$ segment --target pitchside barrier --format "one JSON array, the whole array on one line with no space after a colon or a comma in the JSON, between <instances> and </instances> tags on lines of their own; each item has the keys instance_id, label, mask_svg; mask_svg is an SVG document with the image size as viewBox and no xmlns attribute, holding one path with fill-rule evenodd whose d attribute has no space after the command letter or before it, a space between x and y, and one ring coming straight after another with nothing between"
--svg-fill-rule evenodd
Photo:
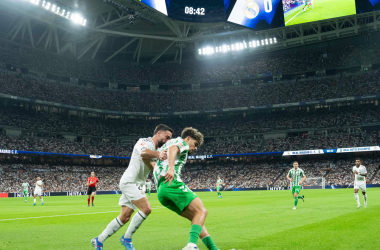
<instances>
[{"instance_id":1,"label":"pitchside barrier","mask_svg":"<svg viewBox=\"0 0 380 250\"><path fill-rule=\"evenodd\" d=\"M261 190L276 191L285 190L285 191L290 189L287 187L263 187L259 188L230 188L222 189L223 192L228 191L244 191ZM87 191L80 191L75 192L44 192L40 195L45 196L87 196ZM24 197L22 193L0 193L0 198L6 198L10 197L11 198ZM326 185L325 187L326 189L349 188L353 188L353 185ZM117 194L121 195L121 191L96 191L96 195L113 194ZM216 189L192 189L193 192L216 192ZM302 189L322 189L322 186L303 186ZM380 187L380 184L369 184L366 188ZM28 193L28 197L33 197L33 193ZM151 193L156 193L156 190L152 190Z\"/></svg>"}]
</instances>

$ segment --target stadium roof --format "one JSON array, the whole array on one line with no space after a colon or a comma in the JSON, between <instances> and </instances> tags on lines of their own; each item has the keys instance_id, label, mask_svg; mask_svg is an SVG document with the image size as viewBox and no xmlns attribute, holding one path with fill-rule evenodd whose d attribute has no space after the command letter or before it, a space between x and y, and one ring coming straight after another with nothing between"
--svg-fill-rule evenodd
<instances>
[{"instance_id":1,"label":"stadium roof","mask_svg":"<svg viewBox=\"0 0 380 250\"><path fill-rule=\"evenodd\" d=\"M56 4L82 14L87 20L87 26L76 25L60 16L33 5L24 0L2 0L0 4L0 38L44 50L67 55L74 56L79 59L86 58L107 61L119 59L132 62L148 61L153 64L164 55L167 61L170 60L181 63L183 54L194 55L198 48L208 45L214 46L222 41L229 42L276 37L279 43L272 47L262 46L261 51L276 50L345 37L376 30L380 25L380 13L376 12L329 20L320 22L258 32L236 25L228 23L190 23L174 20L143 4L139 1L131 0L67 0L51 1Z\"/></svg>"}]
</instances>

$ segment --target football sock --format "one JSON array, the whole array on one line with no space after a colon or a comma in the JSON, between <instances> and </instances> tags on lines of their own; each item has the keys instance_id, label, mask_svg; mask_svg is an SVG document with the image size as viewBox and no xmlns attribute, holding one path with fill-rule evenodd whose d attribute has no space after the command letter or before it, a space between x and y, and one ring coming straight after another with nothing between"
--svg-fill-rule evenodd
<instances>
[{"instance_id":1,"label":"football sock","mask_svg":"<svg viewBox=\"0 0 380 250\"><path fill-rule=\"evenodd\" d=\"M92 204L94 201L94 196L92 196Z\"/></svg>"},{"instance_id":2,"label":"football sock","mask_svg":"<svg viewBox=\"0 0 380 250\"><path fill-rule=\"evenodd\" d=\"M126 238L132 238L132 236L137 230L141 225L143 222L147 217L142 211L138 211L133 217L127 230L124 236Z\"/></svg>"},{"instance_id":3,"label":"football sock","mask_svg":"<svg viewBox=\"0 0 380 250\"><path fill-rule=\"evenodd\" d=\"M365 194L364 196L363 194L364 202L367 202L367 194Z\"/></svg>"},{"instance_id":4,"label":"football sock","mask_svg":"<svg viewBox=\"0 0 380 250\"><path fill-rule=\"evenodd\" d=\"M293 198L296 199L294 201L294 205L297 206L298 201L298 197Z\"/></svg>"},{"instance_id":5,"label":"football sock","mask_svg":"<svg viewBox=\"0 0 380 250\"><path fill-rule=\"evenodd\" d=\"M298 195L298 198L302 198L302 196Z\"/></svg>"},{"instance_id":6,"label":"football sock","mask_svg":"<svg viewBox=\"0 0 380 250\"><path fill-rule=\"evenodd\" d=\"M25 197L25 201L27 201L27 195L25 195L24 199Z\"/></svg>"},{"instance_id":7,"label":"football sock","mask_svg":"<svg viewBox=\"0 0 380 250\"><path fill-rule=\"evenodd\" d=\"M36 203L36 198L34 198L34 203Z\"/></svg>"},{"instance_id":8,"label":"football sock","mask_svg":"<svg viewBox=\"0 0 380 250\"><path fill-rule=\"evenodd\" d=\"M150 198L150 191L148 191L148 194Z\"/></svg>"},{"instance_id":9,"label":"football sock","mask_svg":"<svg viewBox=\"0 0 380 250\"><path fill-rule=\"evenodd\" d=\"M359 197L358 193L355 193L355 200L356 200L358 205L360 205Z\"/></svg>"},{"instance_id":10,"label":"football sock","mask_svg":"<svg viewBox=\"0 0 380 250\"><path fill-rule=\"evenodd\" d=\"M44 203L43 198L41 198L41 202Z\"/></svg>"},{"instance_id":11,"label":"football sock","mask_svg":"<svg viewBox=\"0 0 380 250\"><path fill-rule=\"evenodd\" d=\"M108 238L118 231L124 224L122 223L118 217L117 217L108 224L106 228L98 237L98 241L102 243Z\"/></svg>"},{"instance_id":12,"label":"football sock","mask_svg":"<svg viewBox=\"0 0 380 250\"><path fill-rule=\"evenodd\" d=\"M88 198L88 205L90 205L90 198Z\"/></svg>"},{"instance_id":13,"label":"football sock","mask_svg":"<svg viewBox=\"0 0 380 250\"><path fill-rule=\"evenodd\" d=\"M189 239L188 243L192 243L196 245L199 237L202 230L202 226L196 224L192 224L191 227L191 229L189 235Z\"/></svg>"},{"instance_id":14,"label":"football sock","mask_svg":"<svg viewBox=\"0 0 380 250\"><path fill-rule=\"evenodd\" d=\"M204 237L202 240L202 241L207 248L209 250L217 250L219 249L214 242L211 237L212 236L207 235L209 236Z\"/></svg>"}]
</instances>

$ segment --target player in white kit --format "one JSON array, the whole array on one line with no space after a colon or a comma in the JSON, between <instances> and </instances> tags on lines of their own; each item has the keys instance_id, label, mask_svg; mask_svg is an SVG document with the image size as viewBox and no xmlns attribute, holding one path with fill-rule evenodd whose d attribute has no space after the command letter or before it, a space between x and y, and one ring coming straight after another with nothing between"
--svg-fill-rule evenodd
<instances>
[{"instance_id":1,"label":"player in white kit","mask_svg":"<svg viewBox=\"0 0 380 250\"><path fill-rule=\"evenodd\" d=\"M36 196L38 195L41 201L41 205L44 205L44 202L42 196L41 197L42 191L43 183L40 177L37 177L37 180L35 184L36 184L34 191L34 202L33 206L37 205L36 204Z\"/></svg>"},{"instance_id":2,"label":"player in white kit","mask_svg":"<svg viewBox=\"0 0 380 250\"><path fill-rule=\"evenodd\" d=\"M171 128L162 124L155 128L153 137L139 139L134 147L129 165L127 169L124 173L120 181L120 190L123 192L118 204L122 206L122 210L120 215L108 224L107 228L97 237L90 241L96 250L103 250L103 242L109 237L115 233L125 224L129 221L132 214L138 208L139 210L133 217L128 228L126 233L121 237L120 241L127 250L134 250L132 242L132 236L151 212L151 207L143 189L149 174L153 169L151 163L156 159L163 160L167 159L167 151L157 152L158 149L171 139L173 131Z\"/></svg>"},{"instance_id":3,"label":"player in white kit","mask_svg":"<svg viewBox=\"0 0 380 250\"><path fill-rule=\"evenodd\" d=\"M361 159L357 158L355 162L355 166L353 167L354 187L355 199L357 202L357 208L360 208L361 206L358 193L359 189L360 188L362 192L364 200L364 207L367 207L367 202L366 185L366 181L367 171L365 167L366 166L361 165Z\"/></svg>"}]
</instances>

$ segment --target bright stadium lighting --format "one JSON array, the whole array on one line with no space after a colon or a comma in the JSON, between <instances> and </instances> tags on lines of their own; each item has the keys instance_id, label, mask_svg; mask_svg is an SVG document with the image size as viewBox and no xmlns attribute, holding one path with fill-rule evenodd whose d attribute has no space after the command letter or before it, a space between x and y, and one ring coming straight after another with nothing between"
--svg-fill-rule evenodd
<instances>
[{"instance_id":1,"label":"bright stadium lighting","mask_svg":"<svg viewBox=\"0 0 380 250\"><path fill-rule=\"evenodd\" d=\"M265 44L268 45L268 39L265 39Z\"/></svg>"},{"instance_id":2,"label":"bright stadium lighting","mask_svg":"<svg viewBox=\"0 0 380 250\"><path fill-rule=\"evenodd\" d=\"M273 41L271 37L269 40L270 44L273 44Z\"/></svg>"},{"instance_id":3,"label":"bright stadium lighting","mask_svg":"<svg viewBox=\"0 0 380 250\"><path fill-rule=\"evenodd\" d=\"M46 1L43 1L42 3L42 7L45 7L46 3Z\"/></svg>"},{"instance_id":4,"label":"bright stadium lighting","mask_svg":"<svg viewBox=\"0 0 380 250\"><path fill-rule=\"evenodd\" d=\"M207 54L207 52L206 48L203 48L203 54Z\"/></svg>"},{"instance_id":5,"label":"bright stadium lighting","mask_svg":"<svg viewBox=\"0 0 380 250\"><path fill-rule=\"evenodd\" d=\"M231 46L231 50L235 50L235 47L233 43Z\"/></svg>"},{"instance_id":6,"label":"bright stadium lighting","mask_svg":"<svg viewBox=\"0 0 380 250\"><path fill-rule=\"evenodd\" d=\"M227 52L227 46L225 45L223 45L223 52Z\"/></svg>"},{"instance_id":7,"label":"bright stadium lighting","mask_svg":"<svg viewBox=\"0 0 380 250\"><path fill-rule=\"evenodd\" d=\"M49 2L47 2L45 6L45 9L48 10L50 9L51 3Z\"/></svg>"},{"instance_id":8,"label":"bright stadium lighting","mask_svg":"<svg viewBox=\"0 0 380 250\"><path fill-rule=\"evenodd\" d=\"M252 43L253 47L256 47L256 42L254 40Z\"/></svg>"},{"instance_id":9,"label":"bright stadium lighting","mask_svg":"<svg viewBox=\"0 0 380 250\"><path fill-rule=\"evenodd\" d=\"M277 41L276 37L272 38L274 39L274 43L277 43Z\"/></svg>"},{"instance_id":10,"label":"bright stadium lighting","mask_svg":"<svg viewBox=\"0 0 380 250\"><path fill-rule=\"evenodd\" d=\"M228 51L232 50L230 49L230 45L227 46Z\"/></svg>"},{"instance_id":11,"label":"bright stadium lighting","mask_svg":"<svg viewBox=\"0 0 380 250\"><path fill-rule=\"evenodd\" d=\"M202 50L200 49L198 49L199 55L201 55L202 54Z\"/></svg>"},{"instance_id":12,"label":"bright stadium lighting","mask_svg":"<svg viewBox=\"0 0 380 250\"><path fill-rule=\"evenodd\" d=\"M219 46L219 52L222 52L222 48L223 47Z\"/></svg>"},{"instance_id":13,"label":"bright stadium lighting","mask_svg":"<svg viewBox=\"0 0 380 250\"><path fill-rule=\"evenodd\" d=\"M261 39L261 45L264 45L265 44L263 39L262 41Z\"/></svg>"},{"instance_id":14,"label":"bright stadium lighting","mask_svg":"<svg viewBox=\"0 0 380 250\"><path fill-rule=\"evenodd\" d=\"M236 43L235 45L235 49L237 50L241 49L239 47L239 43Z\"/></svg>"},{"instance_id":15,"label":"bright stadium lighting","mask_svg":"<svg viewBox=\"0 0 380 250\"><path fill-rule=\"evenodd\" d=\"M215 47L215 51L218 52L219 52L219 48L217 47Z\"/></svg>"},{"instance_id":16,"label":"bright stadium lighting","mask_svg":"<svg viewBox=\"0 0 380 250\"><path fill-rule=\"evenodd\" d=\"M54 12L56 11L56 5L52 5L51 11Z\"/></svg>"},{"instance_id":17,"label":"bright stadium lighting","mask_svg":"<svg viewBox=\"0 0 380 250\"><path fill-rule=\"evenodd\" d=\"M87 20L85 18L82 23L83 26L86 26Z\"/></svg>"},{"instance_id":18,"label":"bright stadium lighting","mask_svg":"<svg viewBox=\"0 0 380 250\"><path fill-rule=\"evenodd\" d=\"M244 47L243 43L238 44L240 45L240 49L243 50L244 48Z\"/></svg>"},{"instance_id":19,"label":"bright stadium lighting","mask_svg":"<svg viewBox=\"0 0 380 250\"><path fill-rule=\"evenodd\" d=\"M244 47L245 48L247 48L247 45L245 41L243 41Z\"/></svg>"},{"instance_id":20,"label":"bright stadium lighting","mask_svg":"<svg viewBox=\"0 0 380 250\"><path fill-rule=\"evenodd\" d=\"M60 11L60 7L57 7L56 13L58 14Z\"/></svg>"},{"instance_id":21,"label":"bright stadium lighting","mask_svg":"<svg viewBox=\"0 0 380 250\"><path fill-rule=\"evenodd\" d=\"M258 39L257 41L257 47L261 46L260 45L260 41Z\"/></svg>"},{"instance_id":22,"label":"bright stadium lighting","mask_svg":"<svg viewBox=\"0 0 380 250\"><path fill-rule=\"evenodd\" d=\"M252 43L250 41L249 43L249 47L252 47Z\"/></svg>"},{"instance_id":23,"label":"bright stadium lighting","mask_svg":"<svg viewBox=\"0 0 380 250\"><path fill-rule=\"evenodd\" d=\"M65 9L63 9L61 13L62 16L66 15L65 14Z\"/></svg>"}]
</instances>

